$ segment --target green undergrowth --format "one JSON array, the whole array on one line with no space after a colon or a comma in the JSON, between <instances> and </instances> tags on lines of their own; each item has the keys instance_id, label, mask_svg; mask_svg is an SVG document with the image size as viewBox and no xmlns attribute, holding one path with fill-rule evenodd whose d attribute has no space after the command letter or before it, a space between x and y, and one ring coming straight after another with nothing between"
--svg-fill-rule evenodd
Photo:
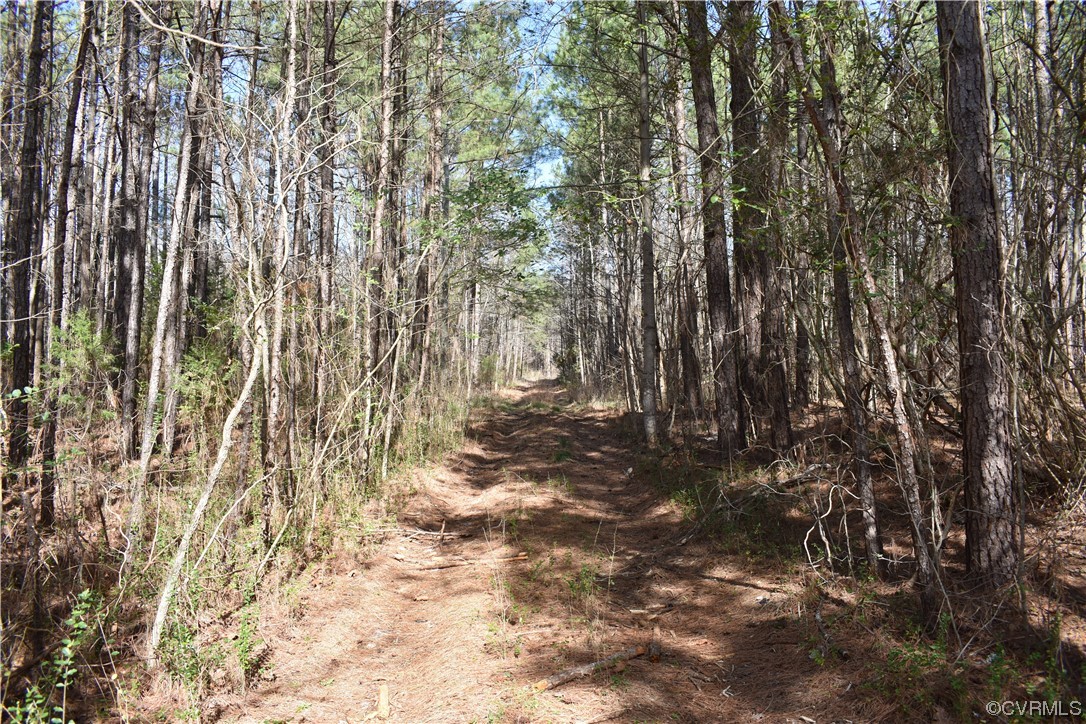
<instances>
[{"instance_id":1,"label":"green undergrowth","mask_svg":"<svg viewBox=\"0 0 1086 724\"><path fill-rule=\"evenodd\" d=\"M815 557L813 568L804 550L804 538L814 528L809 499L817 488L775 485L774 480L790 475L736 463L726 470L702 465L682 451L665 450L660 454L641 456L633 473L654 484L683 516L685 532L755 571L809 581L796 602L794 619L809 632L803 650L817 666L853 670L852 657L859 655L868 664L860 676L858 697L894 705L894 718L904 721L958 720L1052 721L1052 711L1068 714L1071 703L1081 701L1086 669L1066 643L1060 617L1053 614L1012 646L992 637L991 631L1006 629L1006 621L993 622L994 613L967 613L962 601L950 605L931 632L920 628L915 594L902 584L876 581L861 563L829 569L824 558ZM1015 702L1021 705L1013 713L992 717L988 710L989 702ZM823 585L837 587L842 595L827 597L817 591ZM847 542L834 540L834 555L847 555ZM812 553L819 554L818 533L813 533ZM572 591L581 581L573 576L567 581ZM835 600L823 611L824 600Z\"/></svg>"},{"instance_id":2,"label":"green undergrowth","mask_svg":"<svg viewBox=\"0 0 1086 724\"><path fill-rule=\"evenodd\" d=\"M759 485L767 476L763 470L748 468L740 461L723 471L700 465L687 452L676 450L662 456L643 456L639 461L635 472L646 477L675 505L690 528L697 527L697 535L712 542L721 553L741 557L754 565L790 568L803 560L802 540L809 523L791 498L776 495Z\"/></svg>"},{"instance_id":3,"label":"green undergrowth","mask_svg":"<svg viewBox=\"0 0 1086 724\"><path fill-rule=\"evenodd\" d=\"M105 616L100 595L91 590L85 589L74 597L70 610L60 629L61 637L42 663L39 676L16 698L2 709L4 718L16 722L64 722L74 721L71 709L78 686L81 664L100 657L102 647L111 645L113 641L100 637Z\"/></svg>"},{"instance_id":4,"label":"green undergrowth","mask_svg":"<svg viewBox=\"0 0 1086 724\"><path fill-rule=\"evenodd\" d=\"M73 692L79 692L81 721L89 708L108 718L178 721L199 719L201 702L216 694L237 692L274 673L262 631L269 617L305 615L304 592L312 571L331 558L364 559L396 524L395 517L415 492L420 470L461 446L471 405L456 391L405 395L387 457L379 445L367 462L347 452L361 430L357 423L341 424L334 442L322 450L300 435L290 467L266 476L260 464L260 422L254 414L250 431L235 430L235 444L188 551L179 584L169 606L155 674L148 674L141 661L148 628L171 560L202 491L217 450L225 409L220 400L231 398L224 382L236 377L237 364L211 343L196 345L182 363L179 383L184 401L175 455L154 466L145 498L145 519L124 559L124 538L118 534L127 516L127 496L117 491L106 497L100 492L131 484L137 472L136 466L107 467L102 460L65 451L63 506L103 497L102 515L82 513L85 526L91 524L98 544L83 551L93 567L76 570L98 572L85 593L63 606L67 619L57 619L49 636L60 644L24 685L5 683L4 716L12 721L66 721L71 717ZM68 377L80 381L104 379L103 340L72 324L72 349L66 356ZM89 414L88 430L104 425L94 411L103 403L93 395L64 399L66 416ZM172 692L154 712L140 708L151 689ZM240 439L249 439L248 466L242 473ZM114 647L110 631L127 631L125 646ZM97 531L108 525L109 541ZM387 477L378 471L387 458Z\"/></svg>"},{"instance_id":5,"label":"green undergrowth","mask_svg":"<svg viewBox=\"0 0 1086 724\"><path fill-rule=\"evenodd\" d=\"M807 633L803 645L809 658L816 666L834 671L858 685L853 696L869 710L886 710L882 716L897 721L1008 721L1019 722L1065 720L1051 712L1072 713L1071 703L1082 700L1083 671L1077 670L1058 614L1028 626L1006 625L1016 618L1006 603L978 608L966 605L966 600L953 595L944 602L946 607L929 631L919 625L916 595L900 586L869 576L820 576L808 568L803 574L804 586L784 610ZM1001 611L1003 631L1015 632L1006 640L992 634ZM1009 703L1007 709L994 716L989 707Z\"/></svg>"},{"instance_id":6,"label":"green undergrowth","mask_svg":"<svg viewBox=\"0 0 1086 724\"><path fill-rule=\"evenodd\" d=\"M314 467L313 450L301 450L293 476L273 489L273 510L267 535L260 502L262 480L259 469L251 469L240 506L232 495L214 499L191 553L183 579L185 583L172 604L160 655L165 673L184 694L182 705L167 713L167 718L182 718L198 702L215 693L241 690L264 676L274 676L268 665L268 650L260 635L263 618L274 615L304 616L302 592L311 566L328 558L366 558L394 524L396 514L415 492L415 471L461 445L469 406L458 397L429 397L425 404L409 402L388 458L388 476L383 480L363 475L346 456L331 457L316 476L309 473ZM164 504L152 549L168 549L178 538L198 491L199 480L195 477L188 485L181 484ZM141 600L152 601L161 580L153 566L138 588Z\"/></svg>"},{"instance_id":7,"label":"green undergrowth","mask_svg":"<svg viewBox=\"0 0 1086 724\"><path fill-rule=\"evenodd\" d=\"M931 718L943 712L962 722L990 718L992 702L1013 704L995 718L1018 722L1059 720L1075 711L1070 707L1081 700L1082 671L1072 671L1064 657L1061 626L1058 619L1051 621L1034 645L1010 647L1000 641L981 636L971 641L961 641L954 632L951 615L944 613L934 634L925 635L914 626L883 641L879 647L880 659L865 687L896 703L901 716Z\"/></svg>"}]
</instances>

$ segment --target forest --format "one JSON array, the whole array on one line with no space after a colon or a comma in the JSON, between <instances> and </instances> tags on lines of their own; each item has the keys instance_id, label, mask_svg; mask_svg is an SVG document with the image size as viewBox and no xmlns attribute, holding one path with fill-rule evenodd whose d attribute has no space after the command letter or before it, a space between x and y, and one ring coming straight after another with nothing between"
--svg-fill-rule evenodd
<instances>
[{"instance_id":1,"label":"forest","mask_svg":"<svg viewBox=\"0 0 1086 724\"><path fill-rule=\"evenodd\" d=\"M4 721L1024 721L1081 718L1086 690L1086 4L1068 1L890 0L2 0L0 108L0 467L0 694Z\"/></svg>"}]
</instances>

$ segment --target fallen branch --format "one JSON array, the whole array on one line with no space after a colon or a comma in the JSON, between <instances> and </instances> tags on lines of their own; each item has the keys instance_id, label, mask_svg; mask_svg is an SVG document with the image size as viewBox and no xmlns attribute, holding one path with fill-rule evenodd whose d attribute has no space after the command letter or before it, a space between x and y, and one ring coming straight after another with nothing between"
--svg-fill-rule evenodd
<instances>
[{"instance_id":1,"label":"fallen branch","mask_svg":"<svg viewBox=\"0 0 1086 724\"><path fill-rule=\"evenodd\" d=\"M746 492L735 499L730 499L720 491L717 503L699 518L693 527L674 541L674 546L683 546L695 538L705 525L718 514L726 511L730 513L746 514L742 506L749 500L760 494L763 489L778 495L787 494L787 490L803 483L821 479L820 473L831 469L832 465L825 463L817 463L809 466L797 475L770 485L761 483L759 488Z\"/></svg>"},{"instance_id":2,"label":"fallen branch","mask_svg":"<svg viewBox=\"0 0 1086 724\"><path fill-rule=\"evenodd\" d=\"M627 649L602 660L564 670L534 684L533 688L540 692L555 688L572 680L591 675L614 666L620 663L649 654L651 659L656 660L660 655L660 648L658 642L654 641L647 645L641 644Z\"/></svg>"},{"instance_id":3,"label":"fallen branch","mask_svg":"<svg viewBox=\"0 0 1086 724\"><path fill-rule=\"evenodd\" d=\"M408 529L399 529L406 535L425 535L438 537L461 538L471 537L471 533L450 531L444 531L444 524L442 530L438 531L431 531L418 528Z\"/></svg>"},{"instance_id":4,"label":"fallen branch","mask_svg":"<svg viewBox=\"0 0 1086 724\"><path fill-rule=\"evenodd\" d=\"M514 556L498 558L477 559L448 562L421 568L421 570L438 570L461 566L475 565L481 563L511 562L520 561L525 561L529 558L527 552L521 552Z\"/></svg>"},{"instance_id":5,"label":"fallen branch","mask_svg":"<svg viewBox=\"0 0 1086 724\"><path fill-rule=\"evenodd\" d=\"M735 586L755 589L773 593L782 593L786 591L782 588L770 586L765 586L755 583L738 579L712 575L680 568L663 563L657 562L658 567L683 575L687 575L703 579Z\"/></svg>"}]
</instances>

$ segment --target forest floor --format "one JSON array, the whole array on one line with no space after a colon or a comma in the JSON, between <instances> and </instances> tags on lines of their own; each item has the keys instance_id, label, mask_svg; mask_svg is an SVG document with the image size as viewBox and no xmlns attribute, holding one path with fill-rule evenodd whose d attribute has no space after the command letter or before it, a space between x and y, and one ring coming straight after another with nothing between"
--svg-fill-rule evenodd
<instances>
[{"instance_id":1,"label":"forest floor","mask_svg":"<svg viewBox=\"0 0 1086 724\"><path fill-rule=\"evenodd\" d=\"M926 687L948 687L947 682L924 682L924 663L901 668L878 633L913 596L899 586L823 589L800 551L809 522L799 515L783 516L777 529L736 528L728 547L705 536L684 536L692 527L681 496L669 492L665 468L640 452L633 420L614 410L573 403L558 384L538 381L507 390L473 415L464 449L426 471L394 527L368 555L329 557L305 570L296 600L278 615L261 616L259 635L269 649L262 673L245 693L216 697L206 717L232 722L355 722L378 718L379 690L387 686L391 722L623 722L646 721L724 722L947 721L964 713L948 713ZM541 693L532 684L573 666L595 661L655 639L661 648L658 661L646 656Z\"/></svg>"}]
</instances>

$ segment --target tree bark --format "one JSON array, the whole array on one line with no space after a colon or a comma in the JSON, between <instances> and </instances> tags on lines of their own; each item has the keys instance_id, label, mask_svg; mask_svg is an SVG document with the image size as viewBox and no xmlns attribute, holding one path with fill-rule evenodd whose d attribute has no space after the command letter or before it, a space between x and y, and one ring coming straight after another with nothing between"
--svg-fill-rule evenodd
<instances>
[{"instance_id":1,"label":"tree bark","mask_svg":"<svg viewBox=\"0 0 1086 724\"><path fill-rule=\"evenodd\" d=\"M144 494L158 430L156 413L163 384L163 375L167 360L167 336L176 337L180 332L171 322L177 315L181 301L180 268L182 252L182 237L190 204L189 172L193 155L193 142L199 98L204 86L204 43L198 39L190 44L188 87L185 106L186 111L177 166L176 185L154 334L141 439L139 474L136 478L128 524L130 532L128 537L130 548L134 539L134 530L142 523ZM208 0L198 0L195 10L198 17L208 11ZM197 30L207 25L199 22Z\"/></svg>"},{"instance_id":2,"label":"tree bark","mask_svg":"<svg viewBox=\"0 0 1086 724\"><path fill-rule=\"evenodd\" d=\"M770 23L772 77L771 82L771 96L767 116L765 139L767 158L766 188L768 233L765 241L764 288L764 304L760 313L763 335L760 353L770 419L771 447L780 454L788 454L795 442L791 424L788 380L787 327L785 297L782 287L782 262L784 251L787 200L783 197L788 184L785 162L789 139L788 81L786 74L786 51L779 23Z\"/></svg>"},{"instance_id":3,"label":"tree bark","mask_svg":"<svg viewBox=\"0 0 1086 724\"><path fill-rule=\"evenodd\" d=\"M766 243L765 155L761 147L761 113L755 92L757 80L757 21L753 0L737 0L728 4L726 20L729 56L732 163L732 192L733 206L732 223L735 269L735 305L739 335L738 373L740 390L740 403L753 426L755 435L760 435L768 412L768 396L760 356L764 332L760 315L765 305L765 286L768 262L765 249Z\"/></svg>"},{"instance_id":4,"label":"tree bark","mask_svg":"<svg viewBox=\"0 0 1086 724\"><path fill-rule=\"evenodd\" d=\"M120 119L118 144L120 148L120 188L117 203L119 210L112 246L116 257L112 303L112 326L115 354L120 372L116 384L118 391L124 387L127 368L128 324L134 293L133 288L137 271L138 247L141 241L137 237L138 198L140 181L138 177L140 165L138 136L139 66L140 23L138 12L132 3L125 3L121 10L121 33L118 69ZM131 451L127 438L121 440L122 455L127 457ZM124 429L131 433L131 421Z\"/></svg>"},{"instance_id":5,"label":"tree bark","mask_svg":"<svg viewBox=\"0 0 1086 724\"><path fill-rule=\"evenodd\" d=\"M23 117L21 145L18 162L16 187L7 219L3 259L10 305L11 337L5 341L10 345L10 363L4 365L8 370L3 387L5 412L8 422L7 460L4 487L11 489L29 457L29 419L28 396L32 370L31 297L32 250L42 229L41 219L36 212L42 183L42 156L43 108L42 77L45 54L46 27L52 23L52 3L41 2L33 5L30 40L23 94Z\"/></svg>"},{"instance_id":6,"label":"tree bark","mask_svg":"<svg viewBox=\"0 0 1086 724\"><path fill-rule=\"evenodd\" d=\"M685 80L677 53L667 61L672 85L673 126L670 130L672 143L672 165L677 206L678 276L676 293L677 299L679 350L682 373L681 400L698 415L703 405L701 391L701 368L697 353L699 335L697 290L695 284L696 273L689 245L694 232L688 184L687 123ZM677 28L682 17L678 0L672 0L671 17Z\"/></svg>"},{"instance_id":7,"label":"tree bark","mask_svg":"<svg viewBox=\"0 0 1086 724\"><path fill-rule=\"evenodd\" d=\"M139 169L136 178L136 213L131 266L131 284L126 324L121 396L122 402L122 445L125 457L136 460L138 450L136 417L137 411L138 377L142 331L146 254L150 241L148 217L150 200L147 185L151 174L157 125L159 68L164 39L162 31L153 28L141 122L142 132ZM155 15L161 18L161 5Z\"/></svg>"},{"instance_id":8,"label":"tree bark","mask_svg":"<svg viewBox=\"0 0 1086 724\"><path fill-rule=\"evenodd\" d=\"M928 522L920 500L919 483L916 471L916 451L912 429L905 405L905 393L888 324L887 317L866 250L856 235L861 226L853 201L851 188L846 177L839 144L832 134L823 111L815 103L812 85L809 79L799 83L807 114L817 135L837 199L837 206L843 219L842 239L851 264L861 283L866 307L874 330L884 374L883 383L898 443L897 476L911 524L923 618L930 625L939 608L936 598L939 567L937 552L931 547ZM825 93L838 94L833 66L831 49L827 48L821 80ZM804 66L801 48L787 31L785 41L798 77L802 78L801 70Z\"/></svg>"},{"instance_id":9,"label":"tree bark","mask_svg":"<svg viewBox=\"0 0 1086 724\"><path fill-rule=\"evenodd\" d=\"M434 264L440 236L438 232L443 217L441 197L444 185L444 52L446 13L444 2L436 2L433 8L436 18L432 26L431 50L429 71L429 130L427 148L427 165L423 195L423 217L428 225L421 252L424 257L419 269L416 286L416 298L420 306L416 323L416 340L420 344L417 385L420 389L425 387L430 364L432 333L431 329Z\"/></svg>"},{"instance_id":10,"label":"tree bark","mask_svg":"<svg viewBox=\"0 0 1086 724\"><path fill-rule=\"evenodd\" d=\"M315 426L318 442L326 435L324 416L327 410L330 374L328 352L332 338L333 303L332 270L336 244L335 221L335 192L334 188L336 129L335 97L336 81L336 0L330 0L324 4L324 51L321 80L320 127L320 143L318 147L318 156L320 160L320 232L318 236L318 295L316 355L316 413Z\"/></svg>"},{"instance_id":11,"label":"tree bark","mask_svg":"<svg viewBox=\"0 0 1086 724\"><path fill-rule=\"evenodd\" d=\"M987 63L988 51L981 6L976 0L937 3L937 19L942 65L952 221L949 230L957 306L966 504L966 543L969 571L990 587L1013 581L1018 570L1018 553L1015 535L1014 481L1009 418L1009 377L1003 352L1004 308L1000 239L993 165L991 85Z\"/></svg>"},{"instance_id":12,"label":"tree bark","mask_svg":"<svg viewBox=\"0 0 1086 724\"><path fill-rule=\"evenodd\" d=\"M50 291L50 326L61 329L64 320L62 313L69 254L69 239L73 222L71 213L74 209L75 195L72 191L72 168L78 160L74 157L75 145L86 74L87 59L96 21L94 3L90 0L83 0L80 39L71 80L71 94L67 111L58 176L57 205L57 216L54 230L52 284ZM40 527L44 530L51 528L55 519L55 482L57 471L56 449L57 419L59 411L58 390L52 389L46 400L42 439L42 457ZM59 364L55 352L55 340L51 335L50 357L54 365Z\"/></svg>"},{"instance_id":13,"label":"tree bark","mask_svg":"<svg viewBox=\"0 0 1086 724\"><path fill-rule=\"evenodd\" d=\"M860 500L861 514L864 527L865 557L870 571L877 575L882 573L881 557L883 550L870 463L870 446L868 436L868 416L862 396L863 382L855 332L849 263L844 243L844 220L837 197L832 176L827 168L825 179L828 236L832 251L832 275L834 314L843 374L843 398L852 448L852 465ZM825 129L832 145L840 147L839 105L841 96L836 86L832 50L827 41L824 45L824 61L818 75L822 89L822 112L825 118ZM775 0L769 8L773 21L784 35L784 15L779 2ZM803 56L796 56L801 77Z\"/></svg>"},{"instance_id":14,"label":"tree bark","mask_svg":"<svg viewBox=\"0 0 1086 724\"><path fill-rule=\"evenodd\" d=\"M375 390L378 370L384 357L385 335L389 297L386 268L389 262L390 232L389 213L390 199L393 192L391 182L391 168L394 152L394 120L397 77L395 65L396 37L399 31L399 0L385 0L383 10L380 78L379 76L380 112L374 193L373 220L370 227L370 241L365 260L366 306L364 313L368 334L365 377L370 381L366 396L363 446L368 460L372 442L372 424L376 405L382 397L380 388Z\"/></svg>"},{"instance_id":15,"label":"tree bark","mask_svg":"<svg viewBox=\"0 0 1086 724\"><path fill-rule=\"evenodd\" d=\"M639 147L640 151L639 184L641 218L640 246L641 252L641 302L643 347L642 370L642 410L644 431L647 443L652 447L658 444L657 419L657 362L658 352L653 235L651 172L651 118L645 1L639 0L637 4L639 31Z\"/></svg>"},{"instance_id":16,"label":"tree bark","mask_svg":"<svg viewBox=\"0 0 1086 724\"><path fill-rule=\"evenodd\" d=\"M723 199L722 146L718 122L712 67L712 55L708 32L706 3L694 2L686 6L690 62L701 168L702 206L710 330L719 448L729 457L746 447L745 424L739 398L737 368L737 332L733 313Z\"/></svg>"}]
</instances>

